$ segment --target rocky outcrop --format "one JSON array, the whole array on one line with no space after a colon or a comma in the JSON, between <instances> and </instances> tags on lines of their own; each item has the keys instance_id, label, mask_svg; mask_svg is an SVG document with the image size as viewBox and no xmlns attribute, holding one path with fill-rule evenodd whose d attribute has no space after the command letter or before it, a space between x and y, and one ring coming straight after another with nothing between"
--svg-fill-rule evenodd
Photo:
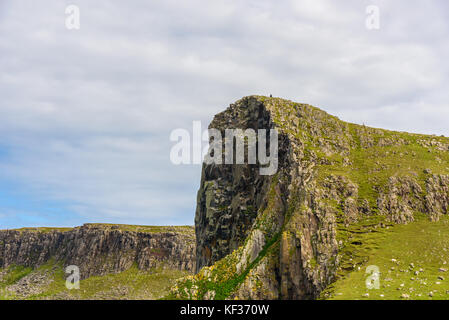
<instances>
[{"instance_id":1,"label":"rocky outcrop","mask_svg":"<svg viewBox=\"0 0 449 320\"><path fill-rule=\"evenodd\" d=\"M431 175L426 181L426 190L427 194L425 196L425 209L431 216L433 220L437 220L440 215L449 213L449 175Z\"/></svg>"},{"instance_id":2,"label":"rocky outcrop","mask_svg":"<svg viewBox=\"0 0 449 320\"><path fill-rule=\"evenodd\" d=\"M195 221L197 241L197 275L180 280L172 290L172 295L178 298L203 299L212 297L218 299L314 299L335 279L340 266L344 247L351 245L350 226L361 226L359 232L368 232L387 223L408 223L414 221L414 215L419 212L427 214L430 219L438 219L439 214L448 214L448 188L449 158L447 138L394 132L347 123L312 106L275 98L249 96L231 104L229 108L215 117L209 127L223 131L228 128L277 129L279 134L279 167L276 175L260 176L255 165L204 164ZM432 167L433 175L425 168Z\"/></svg>"},{"instance_id":3,"label":"rocky outcrop","mask_svg":"<svg viewBox=\"0 0 449 320\"><path fill-rule=\"evenodd\" d=\"M74 265L79 266L81 279L96 275L102 275L124 271L136 264L139 269L162 268L168 268L191 271L195 270L195 239L192 227L162 227L155 231L135 231L116 225L88 224L65 231L48 229L14 230L0 230L0 269L13 265L17 265L35 268L46 263L51 259L57 262L62 262L65 266Z\"/></svg>"}]
</instances>

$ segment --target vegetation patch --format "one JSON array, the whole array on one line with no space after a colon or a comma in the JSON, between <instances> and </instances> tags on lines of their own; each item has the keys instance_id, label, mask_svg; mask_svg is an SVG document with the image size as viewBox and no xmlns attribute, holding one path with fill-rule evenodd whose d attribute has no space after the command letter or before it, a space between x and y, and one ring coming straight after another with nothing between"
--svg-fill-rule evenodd
<instances>
[{"instance_id":1,"label":"vegetation patch","mask_svg":"<svg viewBox=\"0 0 449 320\"><path fill-rule=\"evenodd\" d=\"M342 268L350 267L350 271L340 273L339 279L322 292L321 299L346 299L350 300L373 299L421 299L425 300L432 299L449 299L449 217L445 216L440 218L439 222L432 222L426 217L421 216L417 218L415 222L405 225L392 225L387 228L383 228L374 233L361 233L358 238L363 244L360 248L348 247L346 252L353 257L354 265L343 264ZM368 266L376 266L379 270L379 289L368 289L366 283L370 273L366 273ZM361 261L356 259L364 256Z\"/></svg>"},{"instance_id":2,"label":"vegetation patch","mask_svg":"<svg viewBox=\"0 0 449 320\"><path fill-rule=\"evenodd\" d=\"M188 273L184 271L169 269L162 269L140 270L134 265L126 271L114 274L109 274L102 276L94 276L80 281L80 289L74 289L70 290L66 288L66 279L68 275L64 273L63 265L52 261L36 269L17 267L12 267L5 271L0 281L0 299L15 299L38 300L44 299L83 300L98 299L102 300L135 299L159 299L167 294L170 288L178 278L185 277ZM44 285L38 290L33 290L27 293L22 288L17 286L20 279L26 276L34 276L38 275Z\"/></svg>"}]
</instances>

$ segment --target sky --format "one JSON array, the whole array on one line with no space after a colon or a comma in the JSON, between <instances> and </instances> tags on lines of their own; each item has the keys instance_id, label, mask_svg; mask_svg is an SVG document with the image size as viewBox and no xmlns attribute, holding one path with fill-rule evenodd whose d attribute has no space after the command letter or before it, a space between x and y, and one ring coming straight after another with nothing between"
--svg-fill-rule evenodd
<instances>
[{"instance_id":1,"label":"sky","mask_svg":"<svg viewBox=\"0 0 449 320\"><path fill-rule=\"evenodd\" d=\"M258 94L275 96L314 105L346 121L394 130L449 135L449 2L445 0L412 1L350 0L341 1L323 0L163 0L70 0L0 0L0 229L30 226L74 226L92 222L156 225L193 225L201 165L173 165L169 156L174 143L169 138L173 129L182 128L192 131L192 121L201 121L205 130L215 114L243 96ZM79 29L68 29L66 8L71 4L79 8ZM367 5L379 8L379 29L367 29Z\"/></svg>"}]
</instances>

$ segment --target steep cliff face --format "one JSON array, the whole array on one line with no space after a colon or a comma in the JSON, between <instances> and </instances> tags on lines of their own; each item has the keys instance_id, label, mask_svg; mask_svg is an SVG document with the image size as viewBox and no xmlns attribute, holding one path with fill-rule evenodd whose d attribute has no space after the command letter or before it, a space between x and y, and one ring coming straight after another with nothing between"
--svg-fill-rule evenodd
<instances>
[{"instance_id":1,"label":"steep cliff face","mask_svg":"<svg viewBox=\"0 0 449 320\"><path fill-rule=\"evenodd\" d=\"M37 268L46 263L51 259L57 262L61 262L65 265L75 265L79 267L81 279L99 275L122 272L136 264L138 269L164 268L191 271L195 270L195 239L192 227L146 227L94 224L87 224L73 229L40 229L4 230L0 231L0 269L5 269L13 265Z\"/></svg>"},{"instance_id":2,"label":"steep cliff face","mask_svg":"<svg viewBox=\"0 0 449 320\"><path fill-rule=\"evenodd\" d=\"M239 247L246 238L251 227L257 215L257 211L265 200L265 196L269 189L271 177L259 174L259 165L221 165L211 164L203 166L202 173L201 186L198 192L197 206L195 220L195 226L197 241L197 270L206 265L210 265ZM208 128L220 130L224 138L226 128L245 129L270 129L275 127L268 112L258 100L248 101L246 108L235 108L217 115Z\"/></svg>"},{"instance_id":3,"label":"steep cliff face","mask_svg":"<svg viewBox=\"0 0 449 320\"><path fill-rule=\"evenodd\" d=\"M426 214L429 220L437 220L439 216L448 212L449 188L449 138L395 132L346 123L314 107L276 98L253 96L241 99L233 104L224 112L215 117L210 127L222 130L233 128L276 128L279 133L279 168L276 174L269 176L260 176L254 165L204 165L196 215L197 255L197 275L180 280L172 290L172 296L195 299L222 299L229 298L252 299L314 299L344 270L358 267L348 248L360 244L353 241L356 234L367 233L392 223L411 223L417 214Z\"/></svg>"}]
</instances>

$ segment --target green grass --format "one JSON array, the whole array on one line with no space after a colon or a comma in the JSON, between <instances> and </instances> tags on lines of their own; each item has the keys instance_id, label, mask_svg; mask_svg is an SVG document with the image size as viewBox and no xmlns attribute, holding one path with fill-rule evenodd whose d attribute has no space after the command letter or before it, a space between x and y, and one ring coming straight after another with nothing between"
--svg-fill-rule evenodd
<instances>
[{"instance_id":1,"label":"green grass","mask_svg":"<svg viewBox=\"0 0 449 320\"><path fill-rule=\"evenodd\" d=\"M96 223L89 223L84 226L90 227L106 229L112 229L124 231L137 232L151 233L172 232L180 233L185 234L194 234L194 226L150 226L136 225L118 224ZM66 232L72 230L76 228L62 227L23 227L25 228L13 229L13 230L21 232L34 232L38 233L61 232Z\"/></svg>"},{"instance_id":2,"label":"green grass","mask_svg":"<svg viewBox=\"0 0 449 320\"><path fill-rule=\"evenodd\" d=\"M441 268L449 270L449 217L444 216L437 222L431 222L423 216L412 223L405 225L396 225L381 229L376 233L361 234L358 240L362 244L358 246L364 251L358 254L358 258L365 257L354 266L353 272L349 272L327 288L321 295L321 299L343 299L347 300L360 299L384 299L388 300L403 299L449 299L449 271L445 272L438 271ZM369 274L366 274L366 268L371 265L378 266L380 273L380 289L367 289L365 282ZM346 249L354 254L357 250L352 248ZM432 297L428 294L432 293Z\"/></svg>"},{"instance_id":3,"label":"green grass","mask_svg":"<svg viewBox=\"0 0 449 320\"><path fill-rule=\"evenodd\" d=\"M304 156L300 161L308 161L314 158L316 176L316 180L320 185L329 175L345 176L358 185L358 195L360 199L366 199L374 211L380 190L387 185L388 179L393 176L411 176L425 189L425 181L429 175L424 173L424 169L430 169L433 174L449 174L449 154L448 149L449 141L447 137L400 132L374 128L342 121L313 106L293 102L288 100L257 96L272 112L274 121L282 132L298 140L304 149Z\"/></svg>"},{"instance_id":4,"label":"green grass","mask_svg":"<svg viewBox=\"0 0 449 320\"><path fill-rule=\"evenodd\" d=\"M280 132L293 141L298 160L305 167L313 168L309 185L315 185L315 189L327 193L326 181L332 176L342 176L356 185L358 192L354 197L358 204L368 203L367 213L359 213L356 221L346 221L342 206L345 200L343 195L337 195L337 199L322 197L318 201L327 202L336 214L340 262L336 275L336 282L325 290L322 297L349 299L376 298L397 299L405 293L412 298L430 298L428 293L433 292L433 298L444 298L446 290L446 280L438 280L440 266L447 252L444 242L449 237L448 218L443 216L440 222L432 223L415 212L416 221L408 225L394 225L384 216L378 215L377 201L381 193L388 191L388 181L392 176L414 179L423 189L419 201L423 201L429 176L424 170L429 169L432 174L449 174L449 138L384 130L344 122L315 107L286 100L258 96L259 100L264 102ZM187 298L201 297L208 291L215 291L217 299L227 298L264 256L278 246L278 236L271 234L266 239L271 239L255 261L236 275L236 267L242 253L242 246L196 276L187 278L175 288ZM80 298L90 298L101 292L109 291L105 283L112 282L111 288L122 287L122 283L133 283L132 287L144 292L143 282L159 281L139 271L131 269L121 274L84 280L82 291L69 293ZM174 227L103 224L88 224L87 227L110 229L135 232L175 232L193 235L193 226ZM260 229L267 235L275 224L278 215L273 197L274 192L267 193L268 203L266 210L258 215L253 227ZM365 287L365 270L368 265L378 265L381 271L381 289L367 291ZM294 217L299 219L298 212L306 212L307 208L297 208L302 202L293 196L285 216L285 222ZM64 273L54 274L56 280L48 287L47 297L62 291ZM425 270L416 277L409 267L410 263ZM33 231L48 232L56 228L25 228ZM311 267L317 266L317 257L310 257ZM256 208L249 208L244 214L256 213ZM170 280L177 275L160 275ZM185 293L184 289L193 289L194 294Z\"/></svg>"},{"instance_id":5,"label":"green grass","mask_svg":"<svg viewBox=\"0 0 449 320\"><path fill-rule=\"evenodd\" d=\"M65 285L66 275L60 263L50 262L34 270L30 268L16 267L12 267L8 269L6 275L0 281L0 300L11 299L25 299L29 300L52 299L80 299L84 300L93 299L159 299L167 294L176 279L186 276L188 273L184 271L165 269L139 270L136 265L125 271L120 273L101 276L94 276L80 281L80 289L76 289L68 290ZM45 274L51 281L42 287L39 293L23 297L6 290L7 287L16 283L23 277L34 273L38 273Z\"/></svg>"},{"instance_id":6,"label":"green grass","mask_svg":"<svg viewBox=\"0 0 449 320\"><path fill-rule=\"evenodd\" d=\"M73 228L65 227L25 227L23 228L15 229L11 229L13 230L21 232L33 232L40 233L59 232L66 232L72 230L73 230Z\"/></svg>"}]
</instances>

